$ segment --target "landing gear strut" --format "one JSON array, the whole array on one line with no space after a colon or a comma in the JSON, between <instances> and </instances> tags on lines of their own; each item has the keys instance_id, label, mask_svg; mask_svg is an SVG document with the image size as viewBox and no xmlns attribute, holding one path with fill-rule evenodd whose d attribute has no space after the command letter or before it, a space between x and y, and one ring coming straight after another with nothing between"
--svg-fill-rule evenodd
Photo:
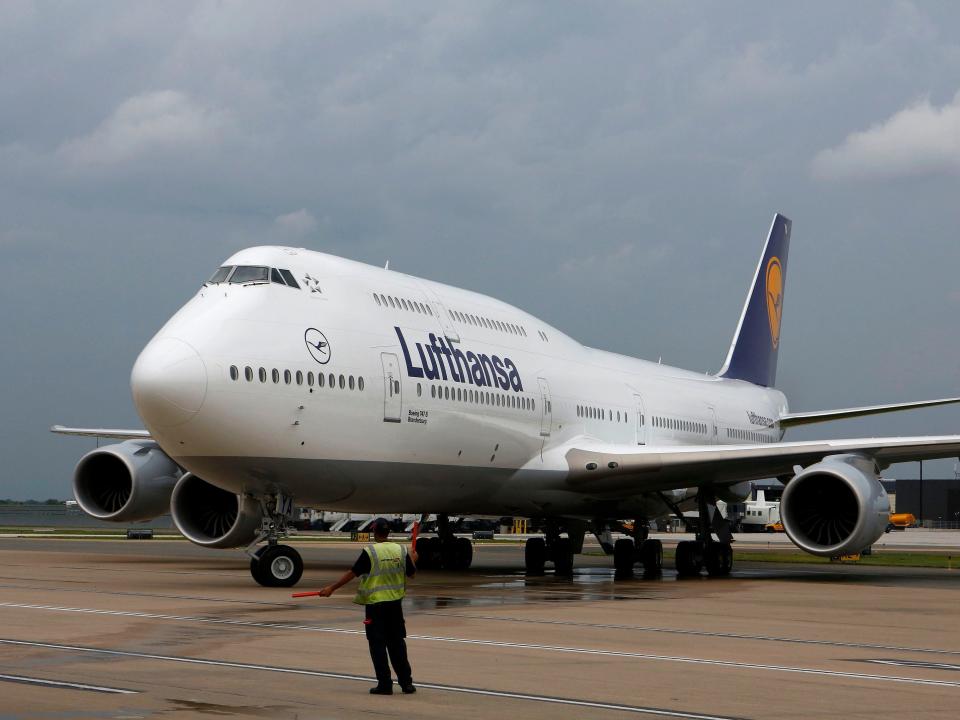
<instances>
[{"instance_id":1,"label":"landing gear strut","mask_svg":"<svg viewBox=\"0 0 960 720\"><path fill-rule=\"evenodd\" d=\"M421 569L467 570L472 563L473 555L473 546L471 541L467 538L455 536L451 527L448 516L440 514L437 518L437 536L420 539L417 544L417 550L419 557L418 565Z\"/></svg>"},{"instance_id":2,"label":"landing gear strut","mask_svg":"<svg viewBox=\"0 0 960 720\"><path fill-rule=\"evenodd\" d=\"M733 568L732 537L729 521L725 519L717 508L715 502L705 489L701 489L697 496L699 514L695 540L677 543L675 562L678 575L686 577L699 575L705 566L710 577L728 576ZM718 539L713 539L714 533Z\"/></svg>"},{"instance_id":3,"label":"landing gear strut","mask_svg":"<svg viewBox=\"0 0 960 720\"><path fill-rule=\"evenodd\" d=\"M278 540L289 536L288 522L293 518L293 499L278 493L262 498L260 502L263 518L259 534L246 550L250 558L250 571L253 578L261 585L268 587L292 587L299 581L303 572L303 561L298 551L287 545L278 544ZM262 541L268 542L266 546L254 549Z\"/></svg>"}]
</instances>

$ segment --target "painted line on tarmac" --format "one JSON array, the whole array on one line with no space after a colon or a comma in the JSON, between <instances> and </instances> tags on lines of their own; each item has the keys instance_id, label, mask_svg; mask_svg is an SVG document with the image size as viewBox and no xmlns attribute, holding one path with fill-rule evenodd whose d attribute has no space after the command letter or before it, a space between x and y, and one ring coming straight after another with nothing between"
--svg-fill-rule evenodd
<instances>
[{"instance_id":1,"label":"painted line on tarmac","mask_svg":"<svg viewBox=\"0 0 960 720\"><path fill-rule=\"evenodd\" d=\"M488 616L436 611L420 611L415 614L443 617L452 617L477 620L510 622L524 624L538 624L603 629L623 630L717 638L813 645L861 649L948 655L960 655L960 650L944 650L938 649L811 639L775 636L743 634L726 632L618 624L590 623L570 621L531 619L503 616Z\"/></svg>"},{"instance_id":2,"label":"painted line on tarmac","mask_svg":"<svg viewBox=\"0 0 960 720\"><path fill-rule=\"evenodd\" d=\"M219 667L335 679L368 682L377 682L375 677L325 671L179 656L163 655L139 652L7 639L0 639L0 644L4 644L81 653L86 653ZM581 699L503 691L465 686L417 682L418 688L463 694L522 700L603 710L608 710L689 720L740 720L734 717L604 702Z\"/></svg>"},{"instance_id":3,"label":"painted line on tarmac","mask_svg":"<svg viewBox=\"0 0 960 720\"><path fill-rule=\"evenodd\" d=\"M89 588L69 588L65 590L43 586L0 584L0 589L25 590L35 590L47 593L60 591L74 593L83 593L112 596L125 596L197 601L246 605L258 605L283 608L296 608L300 606L296 603L288 602L278 602L251 600L240 600L231 598L182 595L125 591L107 591ZM35 581L56 583L61 581L57 580L32 579Z\"/></svg>"},{"instance_id":4,"label":"painted line on tarmac","mask_svg":"<svg viewBox=\"0 0 960 720\"><path fill-rule=\"evenodd\" d=\"M956 671L960 671L960 665L945 663L934 663L930 662L906 660L888 659L871 659L864 661L870 663L888 665L916 668Z\"/></svg>"},{"instance_id":5,"label":"painted line on tarmac","mask_svg":"<svg viewBox=\"0 0 960 720\"><path fill-rule=\"evenodd\" d=\"M0 681L65 689L72 689L112 694L139 694L139 691L78 683L6 674L0 674Z\"/></svg>"},{"instance_id":6,"label":"painted line on tarmac","mask_svg":"<svg viewBox=\"0 0 960 720\"><path fill-rule=\"evenodd\" d=\"M442 636L409 634L407 640L482 646L520 650L528 650L602 657L614 657L730 668L734 669L779 672L872 681L953 687L960 687L960 682L932 680L902 676L880 675L829 670L807 667L775 665L683 656L675 656L581 647L477 639ZM365 631L342 628L249 621L193 616L183 616L131 611L106 610L9 603L0 603L2 607L88 614L226 625L236 627L264 628L283 630L294 630L345 635L364 635Z\"/></svg>"}]
</instances>

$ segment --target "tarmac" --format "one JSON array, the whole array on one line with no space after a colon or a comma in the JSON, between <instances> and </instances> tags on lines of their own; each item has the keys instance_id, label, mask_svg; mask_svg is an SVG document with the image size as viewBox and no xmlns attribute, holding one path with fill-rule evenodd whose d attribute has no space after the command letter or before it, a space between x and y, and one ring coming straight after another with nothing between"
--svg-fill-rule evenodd
<instances>
[{"instance_id":1,"label":"tarmac","mask_svg":"<svg viewBox=\"0 0 960 720\"><path fill-rule=\"evenodd\" d=\"M615 579L608 557L581 555L573 579L524 576L520 545L476 545L474 566L467 573L423 572L411 583L405 604L409 653L419 691L416 695L369 696L372 672L358 608L349 585L330 599L293 600L289 590L257 587L241 551L210 551L182 541L2 538L0 546L0 718L384 718L695 718L956 718L960 698L960 571L857 566L740 563L730 578L679 580L669 569L659 578ZM307 569L296 590L315 589L338 577L361 552L359 543L301 543Z\"/></svg>"}]
</instances>

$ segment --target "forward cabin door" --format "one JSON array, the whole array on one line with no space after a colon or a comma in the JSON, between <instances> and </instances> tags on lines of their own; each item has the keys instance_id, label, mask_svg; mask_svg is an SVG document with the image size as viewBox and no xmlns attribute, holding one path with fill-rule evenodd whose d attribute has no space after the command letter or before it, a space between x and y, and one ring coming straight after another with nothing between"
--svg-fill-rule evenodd
<instances>
[{"instance_id":1,"label":"forward cabin door","mask_svg":"<svg viewBox=\"0 0 960 720\"><path fill-rule=\"evenodd\" d=\"M381 358L384 376L384 422L391 422L400 423L402 410L401 383L400 368L397 356L391 353L381 353Z\"/></svg>"},{"instance_id":2,"label":"forward cabin door","mask_svg":"<svg viewBox=\"0 0 960 720\"><path fill-rule=\"evenodd\" d=\"M634 394L636 410L636 445L646 445L646 431L647 419L645 413L642 398L639 394Z\"/></svg>"},{"instance_id":3,"label":"forward cabin door","mask_svg":"<svg viewBox=\"0 0 960 720\"><path fill-rule=\"evenodd\" d=\"M439 297L427 283L419 283L429 303L432 311L439 323L447 340L454 342L460 342L460 337L458 332L452 323L451 316L449 312L442 302Z\"/></svg>"},{"instance_id":4,"label":"forward cabin door","mask_svg":"<svg viewBox=\"0 0 960 720\"><path fill-rule=\"evenodd\" d=\"M545 438L549 437L551 433L552 417L552 409L549 386L546 379L542 378L538 378L538 382L541 393L541 424L540 435Z\"/></svg>"}]
</instances>

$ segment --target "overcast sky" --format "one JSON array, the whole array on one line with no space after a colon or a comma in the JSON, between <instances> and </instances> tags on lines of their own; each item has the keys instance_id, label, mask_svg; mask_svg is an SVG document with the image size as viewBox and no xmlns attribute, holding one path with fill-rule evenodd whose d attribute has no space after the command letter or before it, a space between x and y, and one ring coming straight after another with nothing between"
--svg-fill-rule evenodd
<instances>
[{"instance_id":1,"label":"overcast sky","mask_svg":"<svg viewBox=\"0 0 960 720\"><path fill-rule=\"evenodd\" d=\"M0 338L0 497L70 497L71 468L93 441L51 436L50 424L139 427L129 392L129 371L140 349L225 257L246 245L287 243L375 263L497 296L544 318L584 343L706 372L721 366L772 214L779 210L795 220L786 287L778 380L794 411L960 395L960 93L960 8L954 3L662 3L386 2L302 3L163 2L30 3L7 0L0 15ZM820 426L788 438L960 432L960 408L944 408ZM953 476L953 461L925 465L925 475ZM890 476L915 476L916 464L891 468Z\"/></svg>"}]
</instances>

